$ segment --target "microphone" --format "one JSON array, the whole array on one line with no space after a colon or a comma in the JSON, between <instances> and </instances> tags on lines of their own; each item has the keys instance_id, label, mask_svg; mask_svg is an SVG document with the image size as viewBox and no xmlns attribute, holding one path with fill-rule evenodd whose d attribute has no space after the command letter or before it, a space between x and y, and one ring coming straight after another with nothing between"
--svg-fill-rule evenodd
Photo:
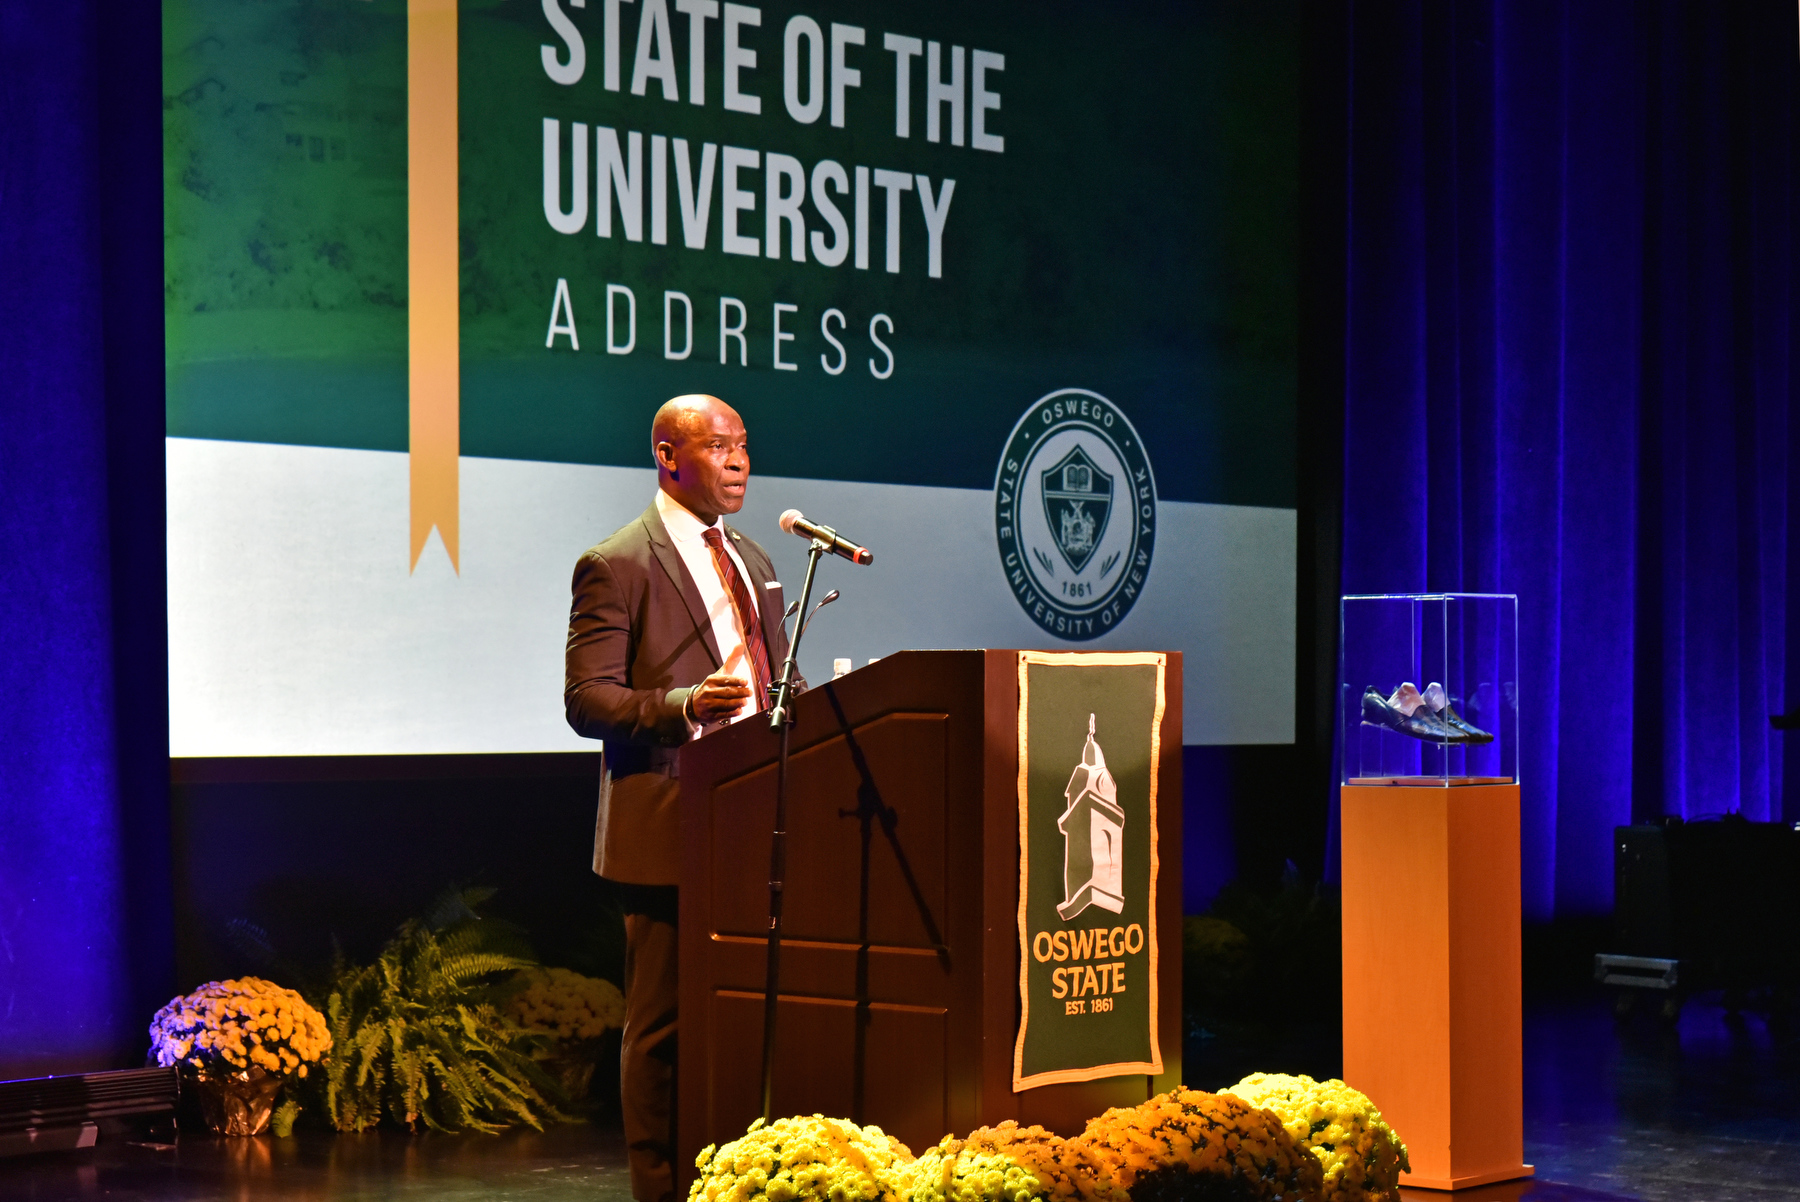
<instances>
[{"instance_id":1,"label":"microphone","mask_svg":"<svg viewBox=\"0 0 1800 1202\"><path fill-rule=\"evenodd\" d=\"M830 527L815 524L805 519L798 509L789 509L781 514L778 523L782 530L810 540L816 539L824 543L831 552L860 565L872 564L873 557L870 551L847 540Z\"/></svg>"}]
</instances>

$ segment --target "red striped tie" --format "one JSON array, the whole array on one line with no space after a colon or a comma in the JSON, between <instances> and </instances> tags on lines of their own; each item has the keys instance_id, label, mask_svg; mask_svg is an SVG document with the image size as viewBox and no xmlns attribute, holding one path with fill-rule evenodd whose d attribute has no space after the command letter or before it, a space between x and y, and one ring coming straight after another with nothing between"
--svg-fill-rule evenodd
<instances>
[{"instance_id":1,"label":"red striped tie","mask_svg":"<svg viewBox=\"0 0 1800 1202\"><path fill-rule=\"evenodd\" d=\"M753 712L759 712L770 703L767 689L772 676L765 639L750 592L724 544L720 530L714 526L703 531L703 539L710 549L716 570L725 587L744 638L753 678L752 689Z\"/></svg>"}]
</instances>

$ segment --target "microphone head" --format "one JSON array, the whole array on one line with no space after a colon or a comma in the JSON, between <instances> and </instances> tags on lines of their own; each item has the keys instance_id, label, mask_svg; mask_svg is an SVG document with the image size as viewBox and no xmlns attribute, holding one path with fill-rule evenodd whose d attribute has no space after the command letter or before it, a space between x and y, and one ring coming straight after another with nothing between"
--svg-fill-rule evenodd
<instances>
[{"instance_id":1,"label":"microphone head","mask_svg":"<svg viewBox=\"0 0 1800 1202\"><path fill-rule=\"evenodd\" d=\"M872 564L873 558L872 553L865 548L859 548L854 560L855 563L865 566Z\"/></svg>"},{"instance_id":2,"label":"microphone head","mask_svg":"<svg viewBox=\"0 0 1800 1202\"><path fill-rule=\"evenodd\" d=\"M838 599L840 595L840 591L836 589L832 589L819 603L821 607Z\"/></svg>"},{"instance_id":3,"label":"microphone head","mask_svg":"<svg viewBox=\"0 0 1800 1202\"><path fill-rule=\"evenodd\" d=\"M778 525L783 532L794 533L794 524L796 520L804 517L798 509L790 508L783 512L778 519Z\"/></svg>"}]
</instances>

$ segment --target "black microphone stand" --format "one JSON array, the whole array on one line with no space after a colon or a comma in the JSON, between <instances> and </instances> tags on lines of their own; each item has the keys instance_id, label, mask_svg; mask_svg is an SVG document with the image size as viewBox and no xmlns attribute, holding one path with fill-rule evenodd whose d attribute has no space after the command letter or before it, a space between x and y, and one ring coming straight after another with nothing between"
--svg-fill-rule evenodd
<instances>
[{"instance_id":1,"label":"black microphone stand","mask_svg":"<svg viewBox=\"0 0 1800 1202\"><path fill-rule=\"evenodd\" d=\"M817 536L810 541L808 562L794 633L778 682L770 687L772 698L770 726L779 733L776 804L769 877L769 923L767 950L761 1086L762 1094L762 1116L766 1124L773 1121L772 1098L782 917L784 897L787 783L794 675L798 649L807 621L807 608L819 560L831 547Z\"/></svg>"}]
</instances>

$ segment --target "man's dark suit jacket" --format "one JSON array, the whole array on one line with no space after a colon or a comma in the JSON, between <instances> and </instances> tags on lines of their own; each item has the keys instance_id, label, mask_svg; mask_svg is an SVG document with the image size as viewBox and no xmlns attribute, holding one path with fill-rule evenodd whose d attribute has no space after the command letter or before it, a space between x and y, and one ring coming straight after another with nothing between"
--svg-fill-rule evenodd
<instances>
[{"instance_id":1,"label":"man's dark suit jacket","mask_svg":"<svg viewBox=\"0 0 1800 1202\"><path fill-rule=\"evenodd\" d=\"M699 593L653 502L645 513L584 554L575 566L565 668L565 706L568 723L581 736L604 740L593 870L610 879L635 884L678 885L679 857L677 754L691 733L683 712L689 692L723 663ZM726 532L748 572L748 586L755 595L773 671L778 673L787 653L782 588L764 586L776 578L768 555L755 541L726 525Z\"/></svg>"}]
</instances>

